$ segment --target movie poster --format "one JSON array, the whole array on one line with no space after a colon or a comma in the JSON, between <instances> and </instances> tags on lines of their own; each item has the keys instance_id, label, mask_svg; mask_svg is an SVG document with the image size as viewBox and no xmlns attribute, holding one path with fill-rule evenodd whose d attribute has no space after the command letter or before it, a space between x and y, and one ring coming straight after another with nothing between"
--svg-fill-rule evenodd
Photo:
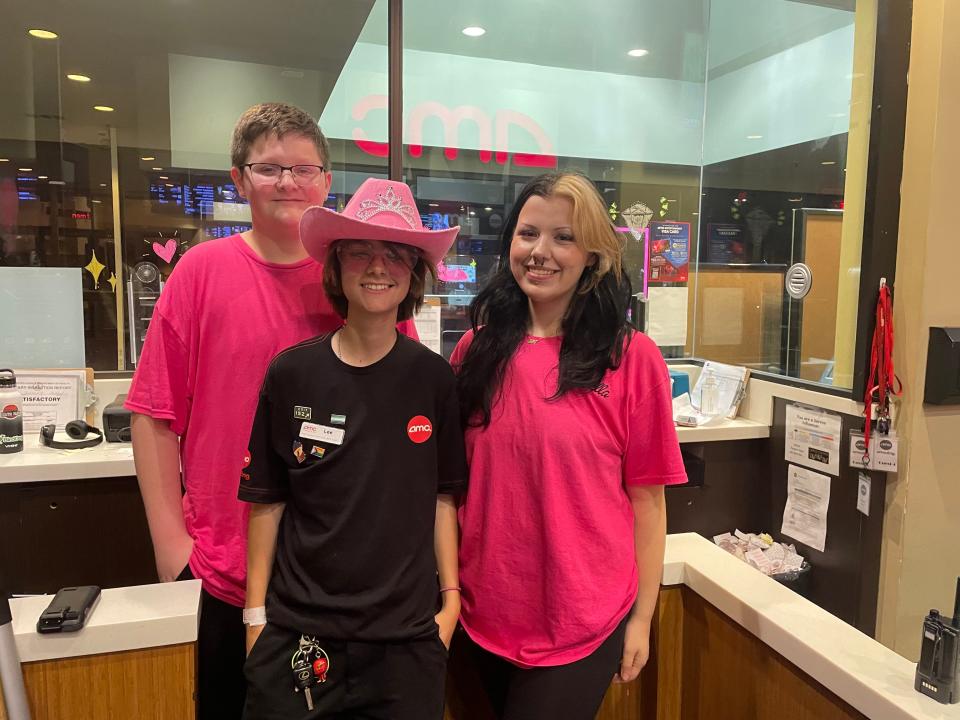
<instances>
[{"instance_id":1,"label":"movie poster","mask_svg":"<svg viewBox=\"0 0 960 720\"><path fill-rule=\"evenodd\" d=\"M649 284L685 283L688 279L690 252L690 222L654 221L649 223L650 237Z\"/></svg>"}]
</instances>

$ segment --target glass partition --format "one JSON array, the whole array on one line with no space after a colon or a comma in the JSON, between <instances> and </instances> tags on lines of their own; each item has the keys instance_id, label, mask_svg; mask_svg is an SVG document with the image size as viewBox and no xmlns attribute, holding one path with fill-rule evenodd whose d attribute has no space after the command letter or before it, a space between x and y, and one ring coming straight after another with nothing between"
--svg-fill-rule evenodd
<instances>
[{"instance_id":1,"label":"glass partition","mask_svg":"<svg viewBox=\"0 0 960 720\"><path fill-rule=\"evenodd\" d=\"M626 0L556 7L529 3L403 0L403 178L411 185L427 226L460 225L464 230L431 291L442 315L442 350L448 353L466 326L465 309L497 260L500 228L524 182L551 169L580 169L596 183L627 243L627 265L637 298L635 316L668 357L718 360L841 388L851 388L873 73L876 0ZM328 206L340 209L365 177L388 174L388 0L312 4L264 21L263 7L249 3L159 4L128 2L12 6L0 31L0 265L81 268L87 364L97 369L133 369L149 313L150 297L189 246L249 227L249 212L229 181L228 141L234 121L255 102L284 100L313 113L331 141L333 180ZM787 271L801 261L812 273L811 292L801 300L785 293Z\"/></svg>"},{"instance_id":2,"label":"glass partition","mask_svg":"<svg viewBox=\"0 0 960 720\"><path fill-rule=\"evenodd\" d=\"M231 184L229 150L232 129L241 112L257 102L280 101L297 104L318 120L330 139L333 183L327 205L336 209L368 175L386 176L387 117L387 68L385 0L304 3L275 13L254 2L156 3L134 0L115 2L17 4L5 9L0 37L0 266L81 268L87 365L98 370L133 369L160 285L190 246L250 228L249 209ZM362 83L372 102L364 109L341 103L344 83ZM357 72L346 77L343 69L355 55L362 35L366 51ZM354 139L354 126L363 123L365 153Z\"/></svg>"}]
</instances>

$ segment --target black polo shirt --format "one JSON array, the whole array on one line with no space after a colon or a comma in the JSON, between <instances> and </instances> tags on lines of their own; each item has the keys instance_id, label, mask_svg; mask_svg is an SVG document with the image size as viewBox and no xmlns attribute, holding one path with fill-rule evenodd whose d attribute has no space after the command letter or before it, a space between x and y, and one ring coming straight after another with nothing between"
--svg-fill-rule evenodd
<instances>
[{"instance_id":1,"label":"black polo shirt","mask_svg":"<svg viewBox=\"0 0 960 720\"><path fill-rule=\"evenodd\" d=\"M268 622L327 639L387 642L434 635L438 590L433 538L437 494L460 494L466 489L467 473L454 376L445 359L398 332L396 344L384 358L368 367L354 367L341 362L333 352L330 334L300 344L277 355L267 370L254 422L247 461L241 475L239 499L255 503L286 503L279 529L276 556L267 597Z\"/></svg>"}]
</instances>

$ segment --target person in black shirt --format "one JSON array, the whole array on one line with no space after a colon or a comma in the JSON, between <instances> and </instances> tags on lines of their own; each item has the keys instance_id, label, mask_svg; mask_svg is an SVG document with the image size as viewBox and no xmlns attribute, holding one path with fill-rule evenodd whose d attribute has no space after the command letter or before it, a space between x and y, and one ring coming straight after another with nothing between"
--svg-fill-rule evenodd
<instances>
[{"instance_id":1,"label":"person in black shirt","mask_svg":"<svg viewBox=\"0 0 960 720\"><path fill-rule=\"evenodd\" d=\"M244 620L248 625L246 674L248 685L244 719L337 717L425 720L442 718L447 650L460 611L455 496L465 491L467 474L454 375L444 358L396 331L397 322L411 317L422 303L426 275L443 259L459 229L424 230L407 185L383 180L366 180L340 215L320 207L307 209L300 226L305 249L324 263L324 289L345 324L339 330L286 349L271 362L262 385L238 496L251 504L248 539L248 578Z\"/></svg>"}]
</instances>

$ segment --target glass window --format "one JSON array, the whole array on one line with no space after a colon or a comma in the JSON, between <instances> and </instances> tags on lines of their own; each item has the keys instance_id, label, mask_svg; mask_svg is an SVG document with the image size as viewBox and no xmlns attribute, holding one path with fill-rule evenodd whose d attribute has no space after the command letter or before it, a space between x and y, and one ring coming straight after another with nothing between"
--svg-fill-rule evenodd
<instances>
[{"instance_id":1,"label":"glass window","mask_svg":"<svg viewBox=\"0 0 960 720\"><path fill-rule=\"evenodd\" d=\"M462 231L452 255L448 257L434 293L442 300L444 351L448 354L467 326L466 307L495 264L500 250L499 233L520 189L531 177L548 170L579 169L595 182L607 203L611 217L627 238L626 264L636 293L643 293L645 263L652 229L662 233L679 228L691 243L697 234L709 6L706 0L685 0L668 3L611 2L565 6L563 12L546 12L545 6L497 0L480 5L459 0L445 3L441 12L428 0L406 0L404 7L404 178L411 184L425 222L434 227L460 224ZM686 314L675 314L681 328L668 323L660 337L665 355L680 356L684 352ZM686 270L667 276L658 267L657 284L686 310Z\"/></svg>"},{"instance_id":2,"label":"glass window","mask_svg":"<svg viewBox=\"0 0 960 720\"><path fill-rule=\"evenodd\" d=\"M693 356L746 365L752 368L844 388L851 388L857 310L877 4L873 0L823 3L786 0L711 0L703 156L701 219L688 351ZM795 262L808 265L813 279L809 294L797 301L785 292L786 272Z\"/></svg>"},{"instance_id":3,"label":"glass window","mask_svg":"<svg viewBox=\"0 0 960 720\"><path fill-rule=\"evenodd\" d=\"M406 0L404 7L404 177L412 185L425 221L434 226L460 224L464 230L434 292L443 302L445 350L449 350L466 327L465 308L497 260L499 230L523 182L546 169L580 169L596 183L627 240L627 264L647 330L666 356L713 359L843 387L851 387L876 13L874 2L806 2L794 0L680 0L671 3L617 2L571 6L545 17L542 6L454 1L438 6L425 0ZM792 300L785 292L786 271L795 262L806 262L813 274L813 290L804 300Z\"/></svg>"},{"instance_id":4,"label":"glass window","mask_svg":"<svg viewBox=\"0 0 960 720\"><path fill-rule=\"evenodd\" d=\"M304 4L266 15L262 4L250 2L183 4L133 0L122 3L45 3L40 7L21 4L5 10L0 36L0 76L3 88L0 106L0 266L76 268L81 275L87 365L99 370L133 369L157 289L186 251L195 244L250 228L249 210L230 181L229 143L235 121L248 106L265 101L291 102L316 117L330 141L333 176L329 207L340 207L366 176L387 174L387 0Z\"/></svg>"}]
</instances>

